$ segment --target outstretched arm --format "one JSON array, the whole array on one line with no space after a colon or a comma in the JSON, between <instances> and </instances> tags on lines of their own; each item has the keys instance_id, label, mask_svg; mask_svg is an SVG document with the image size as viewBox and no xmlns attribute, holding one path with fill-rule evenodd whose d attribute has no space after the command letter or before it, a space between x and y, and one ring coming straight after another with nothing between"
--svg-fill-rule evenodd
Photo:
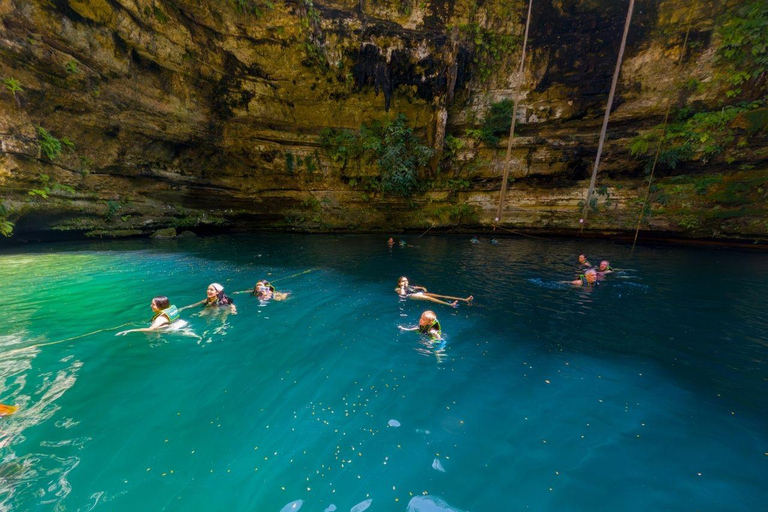
<instances>
[{"instance_id":1,"label":"outstretched arm","mask_svg":"<svg viewBox=\"0 0 768 512\"><path fill-rule=\"evenodd\" d=\"M202 300L200 301L190 305L188 305L178 309L178 311L183 311L183 310L202 305L206 302L206 300Z\"/></svg>"},{"instance_id":2,"label":"outstretched arm","mask_svg":"<svg viewBox=\"0 0 768 512\"><path fill-rule=\"evenodd\" d=\"M419 326L411 327L398 326L399 329L405 331L414 331L418 330Z\"/></svg>"}]
</instances>

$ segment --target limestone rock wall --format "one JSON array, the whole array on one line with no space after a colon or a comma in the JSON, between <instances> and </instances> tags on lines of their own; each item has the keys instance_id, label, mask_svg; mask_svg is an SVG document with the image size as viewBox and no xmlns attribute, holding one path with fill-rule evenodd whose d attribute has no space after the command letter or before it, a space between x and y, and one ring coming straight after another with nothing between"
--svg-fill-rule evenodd
<instances>
[{"instance_id":1,"label":"limestone rock wall","mask_svg":"<svg viewBox=\"0 0 768 512\"><path fill-rule=\"evenodd\" d=\"M53 230L98 236L139 236L167 226L195 230L236 229L369 230L490 227L494 225L507 137L492 145L476 137L493 104L512 98L518 86L522 97L512 154L511 181L500 226L514 230L572 232L577 231L628 3L614 0L535 0L525 75L517 76L527 3L521 0L296 0L0 0L0 137L0 222L12 223L17 238ZM694 8L685 0L638 0L598 182L586 230L618 234L633 231L646 193L646 157L630 155L631 142L660 123L668 103L715 111L729 100L718 76L719 21L751 2L702 0ZM695 154L675 167L661 168L642 229L688 237L768 240L768 134L731 120L734 150L706 157ZM325 128L359 130L363 123L390 120L402 112L417 136L436 151L430 164L419 170L420 192L405 198L363 184L381 172L370 157L341 165L320 142ZM757 102L766 96L764 79L757 77L737 99ZM62 146L54 156L41 128ZM682 65L677 65L690 22Z\"/></svg>"}]
</instances>

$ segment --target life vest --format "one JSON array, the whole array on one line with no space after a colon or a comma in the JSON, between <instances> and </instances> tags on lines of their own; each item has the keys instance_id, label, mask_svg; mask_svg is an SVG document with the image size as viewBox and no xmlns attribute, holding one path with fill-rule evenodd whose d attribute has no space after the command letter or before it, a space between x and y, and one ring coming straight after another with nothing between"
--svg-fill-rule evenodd
<instances>
[{"instance_id":1,"label":"life vest","mask_svg":"<svg viewBox=\"0 0 768 512\"><path fill-rule=\"evenodd\" d=\"M599 283L596 281L591 284L587 281L585 275L580 273L579 278L582 282L582 286L595 286Z\"/></svg>"},{"instance_id":2,"label":"life vest","mask_svg":"<svg viewBox=\"0 0 768 512\"><path fill-rule=\"evenodd\" d=\"M172 305L167 308L157 313L152 317L151 322L153 322L160 316L165 316L169 321L169 323L172 323L179 319L180 314L176 306Z\"/></svg>"},{"instance_id":3,"label":"life vest","mask_svg":"<svg viewBox=\"0 0 768 512\"><path fill-rule=\"evenodd\" d=\"M431 334L431 329L436 328L438 337L439 336L443 333L441 333L441 328L440 324L438 320L434 320L433 322L426 326L419 326L419 332L423 334Z\"/></svg>"}]
</instances>

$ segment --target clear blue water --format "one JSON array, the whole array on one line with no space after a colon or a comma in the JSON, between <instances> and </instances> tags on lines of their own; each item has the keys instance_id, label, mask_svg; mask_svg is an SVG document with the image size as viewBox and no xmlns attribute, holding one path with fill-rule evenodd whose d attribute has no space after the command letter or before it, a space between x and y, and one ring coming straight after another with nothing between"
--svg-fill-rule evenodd
<instances>
[{"instance_id":1,"label":"clear blue water","mask_svg":"<svg viewBox=\"0 0 768 512\"><path fill-rule=\"evenodd\" d=\"M228 236L165 242L136 241L52 244L0 250L0 273L5 299L0 321L0 403L19 405L17 414L0 418L0 510L327 510L409 510L632 511L768 511L768 255L730 250L639 247L632 255L627 245L592 241L503 239L501 245L470 244L467 237L406 237L412 247L387 249L384 236ZM114 335L115 329L60 343L67 338L128 323L137 328L148 324L150 298L165 293L178 307L202 299L209 282L221 282L228 292L250 288L263 275L293 293L287 301L262 304L249 295L235 295L238 315L199 316L196 310L183 312L192 333ZM475 305L456 308L398 299L392 290L402 274L440 294L475 295ZM578 252L625 270L588 291L557 283L572 276ZM448 338L442 361L413 333L399 331L397 325L413 325L424 308L434 309Z\"/></svg>"}]
</instances>

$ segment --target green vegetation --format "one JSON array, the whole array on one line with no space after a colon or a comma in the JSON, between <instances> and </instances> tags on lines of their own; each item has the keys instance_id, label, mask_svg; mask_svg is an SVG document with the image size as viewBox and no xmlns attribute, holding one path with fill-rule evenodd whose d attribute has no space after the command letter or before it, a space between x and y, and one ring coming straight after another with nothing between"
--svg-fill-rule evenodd
<instances>
[{"instance_id":1,"label":"green vegetation","mask_svg":"<svg viewBox=\"0 0 768 512\"><path fill-rule=\"evenodd\" d=\"M27 194L33 197L39 196L44 199L48 199L48 195L51 191L50 184L50 176L45 174L40 174L40 181L43 188L36 189L29 190Z\"/></svg>"},{"instance_id":2,"label":"green vegetation","mask_svg":"<svg viewBox=\"0 0 768 512\"><path fill-rule=\"evenodd\" d=\"M67 62L65 66L68 74L75 74L79 73L78 62L74 60L71 60Z\"/></svg>"},{"instance_id":3,"label":"green vegetation","mask_svg":"<svg viewBox=\"0 0 768 512\"><path fill-rule=\"evenodd\" d=\"M755 118L755 123L762 122L763 116L768 116L762 109L764 100L725 106L721 110L697 112L688 107L679 110L675 118L667 125L666 132L663 137L659 161L660 168L676 169L681 163L696 159L705 162L733 147L744 147L747 143L745 139L758 130L747 130L746 134L736 131L740 126L735 121L741 114L749 127L751 116ZM646 168L650 171L654 155L663 131L663 125L658 125L649 131L633 139L630 143L630 151L632 156L640 158L650 156Z\"/></svg>"},{"instance_id":4,"label":"green vegetation","mask_svg":"<svg viewBox=\"0 0 768 512\"><path fill-rule=\"evenodd\" d=\"M732 88L727 93L728 97L735 97L745 92L749 92L755 88L750 87L763 77L768 69L768 4L763 0L756 0L746 5L742 6L722 20L718 28L721 44L717 51L720 62L724 64L723 74L720 78L726 81Z\"/></svg>"},{"instance_id":5,"label":"green vegetation","mask_svg":"<svg viewBox=\"0 0 768 512\"><path fill-rule=\"evenodd\" d=\"M274 9L274 4L271 0L266 0L262 2L253 0L231 0L237 10L242 13L247 14L252 14L258 17L262 15L265 9Z\"/></svg>"},{"instance_id":6,"label":"green vegetation","mask_svg":"<svg viewBox=\"0 0 768 512\"><path fill-rule=\"evenodd\" d=\"M3 203L0 203L0 234L6 237L12 237L13 231L15 224L8 220L9 211Z\"/></svg>"},{"instance_id":7,"label":"green vegetation","mask_svg":"<svg viewBox=\"0 0 768 512\"><path fill-rule=\"evenodd\" d=\"M506 99L499 102L491 104L490 110L484 120L481 129L471 129L467 130L467 135L479 139L489 147L493 147L497 146L502 136L507 135L510 129L512 112L514 108L514 101Z\"/></svg>"},{"instance_id":8,"label":"green vegetation","mask_svg":"<svg viewBox=\"0 0 768 512\"><path fill-rule=\"evenodd\" d=\"M62 142L58 139L54 137L46 130L41 126L39 126L37 131L40 142L40 148L52 162L62 154Z\"/></svg>"},{"instance_id":9,"label":"green vegetation","mask_svg":"<svg viewBox=\"0 0 768 512\"><path fill-rule=\"evenodd\" d=\"M17 92L23 92L24 89L21 87L19 81L12 77L9 77L2 80L7 90L11 91L15 99Z\"/></svg>"},{"instance_id":10,"label":"green vegetation","mask_svg":"<svg viewBox=\"0 0 768 512\"><path fill-rule=\"evenodd\" d=\"M476 79L481 82L487 81L490 76L498 71L505 56L509 55L517 49L518 41L516 36L496 32L482 27L476 22L459 25L459 31L465 40L471 41L474 45L473 65Z\"/></svg>"},{"instance_id":11,"label":"green vegetation","mask_svg":"<svg viewBox=\"0 0 768 512\"><path fill-rule=\"evenodd\" d=\"M413 133L413 129L408 126L407 118L402 114L398 114L393 120L384 122L375 121L369 125L363 123L358 133L347 130L324 129L321 135L321 144L332 161L346 165L350 159L365 159L369 161L375 161L380 173L378 177L378 189L383 192L405 196L409 196L416 192L422 185L419 180L419 170L426 166L433 152L420 138Z\"/></svg>"}]
</instances>

